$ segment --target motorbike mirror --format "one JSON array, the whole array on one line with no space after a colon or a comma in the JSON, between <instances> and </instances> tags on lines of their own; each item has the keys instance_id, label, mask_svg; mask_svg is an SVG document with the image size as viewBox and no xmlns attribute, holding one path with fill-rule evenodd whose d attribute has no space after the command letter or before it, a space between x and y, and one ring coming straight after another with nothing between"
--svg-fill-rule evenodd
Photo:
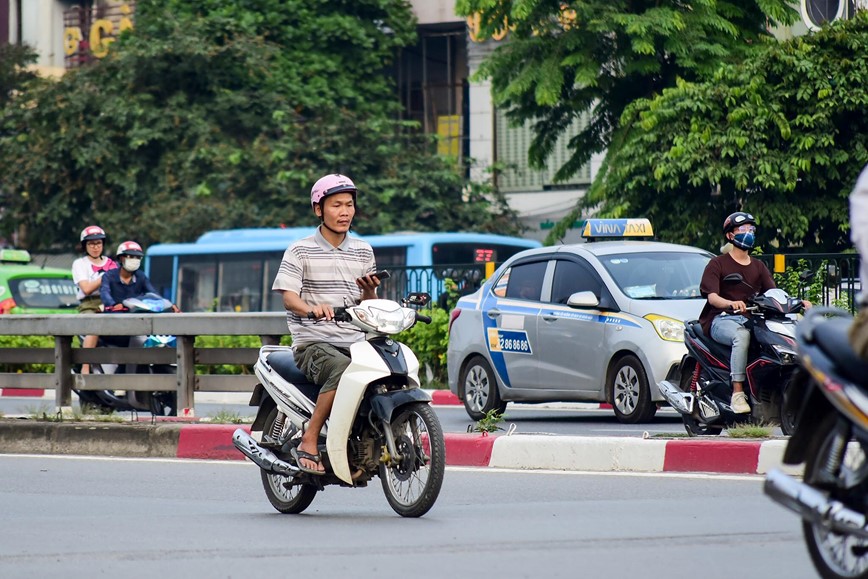
<instances>
[{"instance_id":1,"label":"motorbike mirror","mask_svg":"<svg viewBox=\"0 0 868 579\"><path fill-rule=\"evenodd\" d=\"M406 303L410 305L424 307L430 302L431 298L430 294L423 292L411 292L405 299Z\"/></svg>"},{"instance_id":2,"label":"motorbike mirror","mask_svg":"<svg viewBox=\"0 0 868 579\"><path fill-rule=\"evenodd\" d=\"M736 283L743 282L744 279L742 275L738 273L733 273L726 275L723 279L724 282L732 283Z\"/></svg>"}]
</instances>

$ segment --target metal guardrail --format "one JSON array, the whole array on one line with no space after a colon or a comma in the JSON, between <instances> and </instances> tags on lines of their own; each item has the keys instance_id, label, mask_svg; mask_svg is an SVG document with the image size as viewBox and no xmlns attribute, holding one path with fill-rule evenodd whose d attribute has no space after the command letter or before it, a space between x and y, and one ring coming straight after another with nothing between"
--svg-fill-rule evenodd
<instances>
[{"instance_id":1,"label":"metal guardrail","mask_svg":"<svg viewBox=\"0 0 868 579\"><path fill-rule=\"evenodd\" d=\"M255 375L235 375L195 374L195 365L255 364L258 348L194 348L195 337L202 335L259 335L263 344L277 344L287 331L285 313L265 313L117 314L41 315L18 315L0 316L0 335L54 336L55 348L0 348L0 363L10 364L43 363L56 365L54 374L20 373L0 373L0 385L5 389L54 388L57 407L71 406L71 390L107 390L177 391L179 415L195 416L193 401L195 391L224 392L252 391L256 384ZM177 348L72 348L73 337L92 334L107 336L172 335L177 337ZM177 364L177 372L173 375L136 374L82 375L73 373L73 366L82 363L148 364Z\"/></svg>"}]
</instances>

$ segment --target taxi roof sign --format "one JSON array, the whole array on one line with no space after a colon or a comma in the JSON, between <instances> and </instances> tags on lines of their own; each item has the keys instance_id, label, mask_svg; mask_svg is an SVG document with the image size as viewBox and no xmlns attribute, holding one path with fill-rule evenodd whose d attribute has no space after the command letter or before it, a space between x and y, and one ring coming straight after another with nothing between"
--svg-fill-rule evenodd
<instances>
[{"instance_id":1,"label":"taxi roof sign","mask_svg":"<svg viewBox=\"0 0 868 579\"><path fill-rule=\"evenodd\" d=\"M649 238L653 237L653 230L649 220L645 218L639 218L635 219L587 219L581 236L589 240L600 238Z\"/></svg>"},{"instance_id":2,"label":"taxi roof sign","mask_svg":"<svg viewBox=\"0 0 868 579\"><path fill-rule=\"evenodd\" d=\"M0 262L5 263L15 263L26 264L31 262L31 256L27 250L21 249L4 248L0 250Z\"/></svg>"}]
</instances>

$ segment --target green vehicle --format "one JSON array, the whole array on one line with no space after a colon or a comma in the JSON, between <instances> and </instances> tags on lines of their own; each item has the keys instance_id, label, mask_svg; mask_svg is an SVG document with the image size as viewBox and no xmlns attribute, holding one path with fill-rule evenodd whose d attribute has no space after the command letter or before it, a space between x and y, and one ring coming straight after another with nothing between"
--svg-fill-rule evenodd
<instances>
[{"instance_id":1,"label":"green vehicle","mask_svg":"<svg viewBox=\"0 0 868 579\"><path fill-rule=\"evenodd\" d=\"M77 313L78 301L76 294L76 287L72 279L71 270L41 267L30 263L31 259L28 251L17 249L0 249L0 314L36 314Z\"/></svg>"}]
</instances>

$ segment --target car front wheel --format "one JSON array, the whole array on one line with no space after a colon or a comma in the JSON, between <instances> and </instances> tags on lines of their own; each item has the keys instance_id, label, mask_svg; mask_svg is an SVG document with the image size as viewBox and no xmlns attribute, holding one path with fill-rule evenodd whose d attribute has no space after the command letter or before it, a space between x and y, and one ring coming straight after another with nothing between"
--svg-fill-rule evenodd
<instances>
[{"instance_id":1,"label":"car front wheel","mask_svg":"<svg viewBox=\"0 0 868 579\"><path fill-rule=\"evenodd\" d=\"M507 404L501 400L495 376L490 364L480 356L475 356L470 359L462 372L460 382L463 401L467 414L474 420L480 420L490 411L495 410L499 413L503 413Z\"/></svg>"},{"instance_id":2,"label":"car front wheel","mask_svg":"<svg viewBox=\"0 0 868 579\"><path fill-rule=\"evenodd\" d=\"M617 360L612 366L607 379L608 396L611 401L616 418L622 423L633 424L647 421L654 417L657 409L656 405L652 400L646 373L639 359L631 355L626 355Z\"/></svg>"}]
</instances>

